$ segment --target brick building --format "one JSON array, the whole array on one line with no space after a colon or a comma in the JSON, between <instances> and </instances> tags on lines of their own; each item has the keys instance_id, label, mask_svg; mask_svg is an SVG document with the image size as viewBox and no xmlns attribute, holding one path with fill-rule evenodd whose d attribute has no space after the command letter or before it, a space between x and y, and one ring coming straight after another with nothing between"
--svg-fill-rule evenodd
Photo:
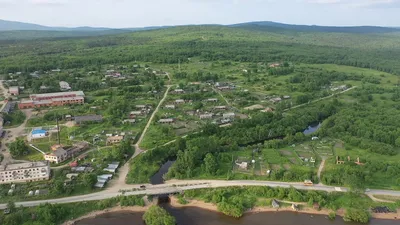
<instances>
[{"instance_id":1,"label":"brick building","mask_svg":"<svg viewBox=\"0 0 400 225\"><path fill-rule=\"evenodd\" d=\"M62 92L52 93L38 94L34 94L30 95L30 100L20 100L22 101L18 104L19 109L34 108L46 107L55 106L61 106L71 104L83 104L84 102L84 93L81 91L77 91L73 92Z\"/></svg>"}]
</instances>

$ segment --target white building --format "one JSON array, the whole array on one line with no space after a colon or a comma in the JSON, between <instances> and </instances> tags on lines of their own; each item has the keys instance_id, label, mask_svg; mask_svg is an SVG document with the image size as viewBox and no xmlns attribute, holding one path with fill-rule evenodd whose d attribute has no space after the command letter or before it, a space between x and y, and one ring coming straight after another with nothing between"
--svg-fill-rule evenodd
<instances>
[{"instance_id":1,"label":"white building","mask_svg":"<svg viewBox=\"0 0 400 225\"><path fill-rule=\"evenodd\" d=\"M36 130L32 130L31 135L31 139L37 139L47 137L49 135L48 131L40 129L34 129Z\"/></svg>"},{"instance_id":2,"label":"white building","mask_svg":"<svg viewBox=\"0 0 400 225\"><path fill-rule=\"evenodd\" d=\"M223 114L223 118L234 118L235 117L235 113L231 112L229 113L225 113Z\"/></svg>"},{"instance_id":3,"label":"white building","mask_svg":"<svg viewBox=\"0 0 400 225\"><path fill-rule=\"evenodd\" d=\"M212 113L205 113L207 114L202 114L198 117L201 117L199 118L203 120L204 119L212 119L213 115Z\"/></svg>"},{"instance_id":4,"label":"white building","mask_svg":"<svg viewBox=\"0 0 400 225\"><path fill-rule=\"evenodd\" d=\"M34 162L14 164L4 165L0 166L0 184L9 183L27 182L34 181L48 180L50 177L50 167L48 162L44 161L37 161L39 162Z\"/></svg>"},{"instance_id":5,"label":"white building","mask_svg":"<svg viewBox=\"0 0 400 225\"><path fill-rule=\"evenodd\" d=\"M66 82L64 81L60 81L59 84L60 88L62 91L66 91L71 90L71 89L70 85Z\"/></svg>"}]
</instances>

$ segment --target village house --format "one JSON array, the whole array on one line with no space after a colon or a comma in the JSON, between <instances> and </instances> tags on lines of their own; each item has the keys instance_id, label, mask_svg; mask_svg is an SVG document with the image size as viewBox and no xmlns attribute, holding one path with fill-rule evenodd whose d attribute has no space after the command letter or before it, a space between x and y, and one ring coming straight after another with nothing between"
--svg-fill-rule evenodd
<instances>
[{"instance_id":1,"label":"village house","mask_svg":"<svg viewBox=\"0 0 400 225\"><path fill-rule=\"evenodd\" d=\"M248 163L246 162L240 162L242 163L235 162L235 163L240 169L247 170L248 166Z\"/></svg>"},{"instance_id":2,"label":"village house","mask_svg":"<svg viewBox=\"0 0 400 225\"><path fill-rule=\"evenodd\" d=\"M44 161L39 161L37 162L21 163L4 165L0 165L0 184L9 183L27 182L44 180L48 180L50 177L50 167L48 162Z\"/></svg>"},{"instance_id":3,"label":"village house","mask_svg":"<svg viewBox=\"0 0 400 225\"><path fill-rule=\"evenodd\" d=\"M276 110L270 107L268 107L260 111L263 112L273 112Z\"/></svg>"},{"instance_id":4,"label":"village house","mask_svg":"<svg viewBox=\"0 0 400 225\"><path fill-rule=\"evenodd\" d=\"M133 119L137 117L138 116L144 115L143 114L143 112L141 111L131 111L129 115L129 118Z\"/></svg>"},{"instance_id":5,"label":"village house","mask_svg":"<svg viewBox=\"0 0 400 225\"><path fill-rule=\"evenodd\" d=\"M231 86L230 86L221 86L217 87L218 90L222 91L231 90L235 88Z\"/></svg>"},{"instance_id":6,"label":"village house","mask_svg":"<svg viewBox=\"0 0 400 225\"><path fill-rule=\"evenodd\" d=\"M103 118L101 115L87 115L83 116L75 116L74 119L75 123L79 125L80 124L87 122L102 122Z\"/></svg>"},{"instance_id":7,"label":"village house","mask_svg":"<svg viewBox=\"0 0 400 225\"><path fill-rule=\"evenodd\" d=\"M175 109L176 108L175 105L165 105L165 108L168 109Z\"/></svg>"},{"instance_id":8,"label":"village house","mask_svg":"<svg viewBox=\"0 0 400 225\"><path fill-rule=\"evenodd\" d=\"M172 118L168 118L166 119L160 119L158 122L162 124L168 124L176 122L174 121L176 120Z\"/></svg>"},{"instance_id":9,"label":"village house","mask_svg":"<svg viewBox=\"0 0 400 225\"><path fill-rule=\"evenodd\" d=\"M52 146L52 148L53 152L45 155L44 158L46 161L53 162L58 164L78 155L81 152L85 150L89 147L89 143L83 141L74 144L70 147L66 149L59 145ZM56 150L53 150L55 146L56 148L57 146Z\"/></svg>"},{"instance_id":10,"label":"village house","mask_svg":"<svg viewBox=\"0 0 400 225\"><path fill-rule=\"evenodd\" d=\"M203 114L199 115L200 119L203 119L201 120L206 119L212 119L213 115L212 113L205 113L207 114Z\"/></svg>"},{"instance_id":11,"label":"village house","mask_svg":"<svg viewBox=\"0 0 400 225\"><path fill-rule=\"evenodd\" d=\"M66 159L67 161L67 151L61 147L51 153L44 155L44 159L47 161L52 162L57 164L65 161Z\"/></svg>"},{"instance_id":12,"label":"village house","mask_svg":"<svg viewBox=\"0 0 400 225\"><path fill-rule=\"evenodd\" d=\"M214 107L214 110L226 110L229 108L226 106L218 106Z\"/></svg>"},{"instance_id":13,"label":"village house","mask_svg":"<svg viewBox=\"0 0 400 225\"><path fill-rule=\"evenodd\" d=\"M173 93L178 94L183 94L185 91L182 89L175 89L173 92Z\"/></svg>"},{"instance_id":14,"label":"village house","mask_svg":"<svg viewBox=\"0 0 400 225\"><path fill-rule=\"evenodd\" d=\"M41 85L39 89L41 91L47 90L49 88L47 86L43 85Z\"/></svg>"},{"instance_id":15,"label":"village house","mask_svg":"<svg viewBox=\"0 0 400 225\"><path fill-rule=\"evenodd\" d=\"M210 98L205 101L209 102L218 102L218 99L216 98Z\"/></svg>"},{"instance_id":16,"label":"village house","mask_svg":"<svg viewBox=\"0 0 400 225\"><path fill-rule=\"evenodd\" d=\"M9 88L9 93L14 96L20 95L19 94L19 87L17 86L13 86Z\"/></svg>"},{"instance_id":17,"label":"village house","mask_svg":"<svg viewBox=\"0 0 400 225\"><path fill-rule=\"evenodd\" d=\"M175 99L175 104L184 104L185 102L185 100L181 99L177 99L176 101Z\"/></svg>"},{"instance_id":18,"label":"village house","mask_svg":"<svg viewBox=\"0 0 400 225\"><path fill-rule=\"evenodd\" d=\"M149 107L146 105L136 105L135 107L136 109L140 109L140 110L144 111Z\"/></svg>"},{"instance_id":19,"label":"village house","mask_svg":"<svg viewBox=\"0 0 400 225\"><path fill-rule=\"evenodd\" d=\"M106 141L107 145L117 144L121 142L124 138L124 136L111 136L113 137L108 137Z\"/></svg>"},{"instance_id":20,"label":"village house","mask_svg":"<svg viewBox=\"0 0 400 225\"><path fill-rule=\"evenodd\" d=\"M275 104L276 103L278 103L282 101L282 98L278 97L274 98L271 98L269 101Z\"/></svg>"},{"instance_id":21,"label":"village house","mask_svg":"<svg viewBox=\"0 0 400 225\"><path fill-rule=\"evenodd\" d=\"M124 119L122 123L124 124L129 123L130 124L134 124L136 121L136 119L125 119L125 121Z\"/></svg>"},{"instance_id":22,"label":"village house","mask_svg":"<svg viewBox=\"0 0 400 225\"><path fill-rule=\"evenodd\" d=\"M234 118L235 117L235 113L231 112L229 113L225 113L223 114L223 118Z\"/></svg>"},{"instance_id":23,"label":"village house","mask_svg":"<svg viewBox=\"0 0 400 225\"><path fill-rule=\"evenodd\" d=\"M59 82L60 90L63 91L67 91L71 90L71 89L70 85L66 82L65 81L61 81Z\"/></svg>"},{"instance_id":24,"label":"village house","mask_svg":"<svg viewBox=\"0 0 400 225\"><path fill-rule=\"evenodd\" d=\"M4 99L5 104L2 110L1 111L2 113L7 114L11 113L14 110L16 103L11 101L5 100Z\"/></svg>"},{"instance_id":25,"label":"village house","mask_svg":"<svg viewBox=\"0 0 400 225\"><path fill-rule=\"evenodd\" d=\"M273 63L268 66L271 68L275 68L280 66L280 64L278 63Z\"/></svg>"},{"instance_id":26,"label":"village house","mask_svg":"<svg viewBox=\"0 0 400 225\"><path fill-rule=\"evenodd\" d=\"M201 85L201 82L191 82L188 84L193 85Z\"/></svg>"}]
</instances>

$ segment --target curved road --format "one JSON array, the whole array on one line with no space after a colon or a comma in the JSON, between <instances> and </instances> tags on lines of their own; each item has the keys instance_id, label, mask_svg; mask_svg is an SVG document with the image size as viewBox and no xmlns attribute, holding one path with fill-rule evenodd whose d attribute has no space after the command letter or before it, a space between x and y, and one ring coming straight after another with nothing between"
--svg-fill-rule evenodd
<instances>
[{"instance_id":1,"label":"curved road","mask_svg":"<svg viewBox=\"0 0 400 225\"><path fill-rule=\"evenodd\" d=\"M122 194L121 190L126 190L125 195L152 195L178 193L187 190L205 188L211 188L235 186L260 186L279 187L288 188L292 187L303 190L312 190L332 192L336 191L345 192L349 191L349 189L341 187L341 188L323 185L305 186L301 183L287 182L279 182L263 181L241 180L229 181L217 180L172 180L164 184L154 185L146 184L146 190L140 190L140 185L135 185L119 184L113 187L103 191L95 193L84 195L68 197L56 199L20 202L15 203L17 207L22 206L28 207L35 206L45 203L50 203L55 204L77 202L82 202L112 198ZM380 190L370 190L365 194L372 195L381 195L400 196L400 191ZM6 204L0 204L0 209L6 209ZM120 178L124 178L124 176L120 176Z\"/></svg>"}]
</instances>

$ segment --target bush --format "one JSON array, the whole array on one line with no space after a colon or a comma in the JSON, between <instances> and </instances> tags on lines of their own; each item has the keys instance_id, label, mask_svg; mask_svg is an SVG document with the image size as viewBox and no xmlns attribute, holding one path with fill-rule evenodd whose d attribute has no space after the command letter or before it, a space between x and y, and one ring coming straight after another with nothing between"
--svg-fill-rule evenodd
<instances>
[{"instance_id":1,"label":"bush","mask_svg":"<svg viewBox=\"0 0 400 225\"><path fill-rule=\"evenodd\" d=\"M178 199L178 203L184 205L186 205L188 202L183 196L179 194L177 197Z\"/></svg>"},{"instance_id":2,"label":"bush","mask_svg":"<svg viewBox=\"0 0 400 225\"><path fill-rule=\"evenodd\" d=\"M328 216L330 220L335 220L336 216L336 213L334 212L330 212Z\"/></svg>"},{"instance_id":3,"label":"bush","mask_svg":"<svg viewBox=\"0 0 400 225\"><path fill-rule=\"evenodd\" d=\"M154 206L156 205L152 206L147 210L143 216L143 220L145 221L146 225L175 225L176 223L176 221L174 217L168 214L168 212L164 209L158 206Z\"/></svg>"},{"instance_id":4,"label":"bush","mask_svg":"<svg viewBox=\"0 0 400 225\"><path fill-rule=\"evenodd\" d=\"M347 209L345 214L343 218L345 222L351 222L368 223L370 218L370 214L366 211L365 210Z\"/></svg>"}]
</instances>

